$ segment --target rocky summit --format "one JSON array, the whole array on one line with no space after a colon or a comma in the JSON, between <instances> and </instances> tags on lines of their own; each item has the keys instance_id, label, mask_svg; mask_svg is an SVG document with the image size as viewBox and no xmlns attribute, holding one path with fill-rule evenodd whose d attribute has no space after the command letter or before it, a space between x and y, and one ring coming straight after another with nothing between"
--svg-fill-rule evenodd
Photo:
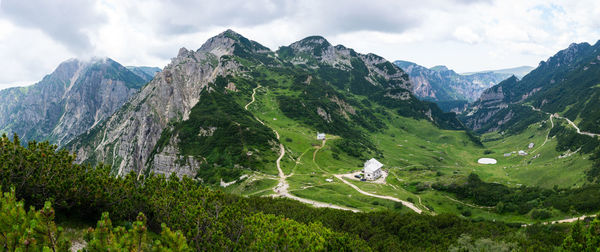
<instances>
[{"instance_id":1,"label":"rocky summit","mask_svg":"<svg viewBox=\"0 0 600 252\"><path fill-rule=\"evenodd\" d=\"M40 141L47 140L60 146L65 144L73 138L85 132L115 112L151 78L150 74L139 75L108 58L95 58L90 60L71 59L62 63L50 74L46 76L39 82L31 86L11 88L0 91L0 132L9 134L16 133L26 142L32 140ZM136 67L130 68L135 71Z\"/></svg>"}]
</instances>

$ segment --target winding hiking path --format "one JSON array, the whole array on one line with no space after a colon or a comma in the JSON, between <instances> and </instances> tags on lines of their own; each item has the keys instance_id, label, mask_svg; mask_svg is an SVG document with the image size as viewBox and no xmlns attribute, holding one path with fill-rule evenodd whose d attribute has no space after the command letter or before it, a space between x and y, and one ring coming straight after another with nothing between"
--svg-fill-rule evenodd
<instances>
[{"instance_id":1,"label":"winding hiking path","mask_svg":"<svg viewBox=\"0 0 600 252\"><path fill-rule=\"evenodd\" d=\"M593 215L582 215L584 216L570 218L559 220L547 222L542 223L545 224L549 224L566 223L571 223L580 220L582 220L588 217L596 217L597 215L595 214Z\"/></svg>"},{"instance_id":2,"label":"winding hiking path","mask_svg":"<svg viewBox=\"0 0 600 252\"><path fill-rule=\"evenodd\" d=\"M554 123L552 119L555 117L556 118L563 119L567 121L571 126L575 128L577 133L581 135L585 135L593 137L600 136L600 134L593 133L589 132L581 131L579 127L573 122L569 119L561 116L556 113L553 114L548 112L542 111L541 109L537 108L536 108L532 105L528 105L532 110L544 113L550 115L549 120L550 118L552 128L550 129L554 128ZM548 222L544 222L543 224L568 223L575 222L575 221L584 219L588 217L596 217L596 215L582 215L584 216L563 219L561 220L552 221ZM549 132L543 144L534 151L534 152L538 150L549 140L548 135L549 137L550 132Z\"/></svg>"},{"instance_id":3,"label":"winding hiking path","mask_svg":"<svg viewBox=\"0 0 600 252\"><path fill-rule=\"evenodd\" d=\"M539 150L549 141L549 137L550 133L554 127L554 124L553 119L554 115L552 114L550 114L549 119L551 123L551 127L547 134L545 139L543 143L530 153L532 153L532 154L537 152Z\"/></svg>"},{"instance_id":4,"label":"winding hiking path","mask_svg":"<svg viewBox=\"0 0 600 252\"><path fill-rule=\"evenodd\" d=\"M575 222L579 220L584 220L585 218L592 217L596 217L597 215L596 214L592 215L585 215L578 217L568 218L559 220L544 222L540 224L546 225L553 224L566 223L570 223ZM532 224L523 224L522 226L524 227L534 225Z\"/></svg>"},{"instance_id":5,"label":"winding hiking path","mask_svg":"<svg viewBox=\"0 0 600 252\"><path fill-rule=\"evenodd\" d=\"M313 162L315 162L317 152L324 147L326 143L326 139L323 139L322 142L321 146L316 148L313 154Z\"/></svg>"},{"instance_id":6,"label":"winding hiking path","mask_svg":"<svg viewBox=\"0 0 600 252\"><path fill-rule=\"evenodd\" d=\"M593 133L589 132L581 131L576 124L569 119L565 117L562 117L556 114L555 113L555 117L567 120L568 123L575 128L578 134L591 136L592 137L600 136L600 134Z\"/></svg>"},{"instance_id":7,"label":"winding hiking path","mask_svg":"<svg viewBox=\"0 0 600 252\"><path fill-rule=\"evenodd\" d=\"M246 109L244 110L248 110L248 106L255 102L255 98L256 90L261 87L260 83L258 86L253 89L253 92L251 98L253 99L247 104L246 104L244 108Z\"/></svg>"},{"instance_id":8,"label":"winding hiking path","mask_svg":"<svg viewBox=\"0 0 600 252\"><path fill-rule=\"evenodd\" d=\"M286 180L287 176L286 176L281 168L281 160L285 155L285 149L284 145L280 142L279 146L280 150L280 154L276 161L276 166L278 170L279 184L272 189L277 193L278 196L284 197L298 201L304 203L312 205L315 207L324 207L355 212L360 212L360 210L352 208L335 205L328 203L321 202L307 199L296 196L289 193L289 184ZM253 88L252 99L249 103L244 106L245 110L248 110L248 106L254 102L255 102L255 98L256 90L262 86L258 85L254 90ZM276 135L276 137L279 141L280 135L275 129L271 128ZM267 126L264 122L255 117L261 124Z\"/></svg>"},{"instance_id":9,"label":"winding hiking path","mask_svg":"<svg viewBox=\"0 0 600 252\"><path fill-rule=\"evenodd\" d=\"M552 117L556 117L557 118L566 120L571 126L575 128L577 133L581 135L586 135L592 137L600 136L600 134L593 133L589 132L581 131L579 127L573 122L569 119L561 116L557 113L552 114L548 112L542 111L538 108L536 108L532 105L528 105L532 110L544 113L546 114L550 114L550 119L552 119Z\"/></svg>"},{"instance_id":10,"label":"winding hiking path","mask_svg":"<svg viewBox=\"0 0 600 252\"><path fill-rule=\"evenodd\" d=\"M389 196L378 195L366 192L362 190L355 185L343 179L343 175L333 175L344 183L350 186L360 193L367 196L379 198L393 201L402 203L403 205L420 214L422 213L422 210L418 208L412 203L407 201L401 200L397 198Z\"/></svg>"}]
</instances>

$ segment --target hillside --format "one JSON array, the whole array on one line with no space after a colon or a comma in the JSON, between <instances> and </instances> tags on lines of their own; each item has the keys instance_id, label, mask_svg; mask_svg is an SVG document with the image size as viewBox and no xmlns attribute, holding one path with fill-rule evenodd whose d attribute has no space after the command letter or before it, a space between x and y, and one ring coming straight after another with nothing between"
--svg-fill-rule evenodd
<instances>
[{"instance_id":1,"label":"hillside","mask_svg":"<svg viewBox=\"0 0 600 252\"><path fill-rule=\"evenodd\" d=\"M432 103L420 101L410 93L412 87L407 75L401 69L373 54L361 54L340 45L334 47L322 37L312 36L272 51L229 30L210 39L197 51L181 49L179 55L131 100L111 117L66 146L77 153L78 162L93 164L100 162L111 166L111 174L123 176L132 173L141 178L155 174L172 174L193 177L205 185L238 195L284 197L314 206L362 212L381 210L427 214L453 213L471 218L531 223L539 218L537 213L545 210L544 204L526 205L521 210L490 211L494 206L481 206L468 196L457 199L452 185L464 183L471 175L477 175L483 183L498 183L511 187L525 185L545 193L545 189L555 187L586 186L586 175L594 162L560 149L561 143L552 138L558 128L551 122L545 121L529 125L518 135L483 135L482 141L463 129L452 113L443 113ZM384 165L385 177L375 182L362 182L355 178L365 161L374 157ZM542 219L563 219L570 216L561 206ZM498 164L488 165L476 162L483 157L496 159ZM530 155L511 154L523 149L529 150ZM318 131L326 134L325 140L316 140ZM581 208L581 214L588 213L589 208ZM532 141L535 149L526 149Z\"/></svg>"},{"instance_id":2,"label":"hillside","mask_svg":"<svg viewBox=\"0 0 600 252\"><path fill-rule=\"evenodd\" d=\"M597 160L600 143L597 138L599 130L598 123L599 114L596 101L599 94L596 87L600 80L600 74L598 66L600 62L600 42L593 45L584 43L580 44L572 44L566 49L562 50L547 60L540 63L538 67L520 80L514 76L487 90L482 94L481 98L471 105L461 118L467 126L483 135L482 141L500 142L504 145L512 144L519 138L522 146L529 142L539 147L533 149L543 149L552 146L550 154L540 150L528 163L532 165L545 163L550 166L561 164L561 169L546 170L541 167L513 172L528 176L538 176L544 174L539 181L562 181L569 180L574 184L581 185L598 180L598 164L592 160Z\"/></svg>"},{"instance_id":3,"label":"hillside","mask_svg":"<svg viewBox=\"0 0 600 252\"><path fill-rule=\"evenodd\" d=\"M427 120L443 128L461 129L462 125L453 115L444 113L431 103L422 102L412 96L408 76L400 69L378 56L371 54L363 55L341 46L332 46L322 37L309 37L273 52L267 48L229 30L210 39L195 52L182 48L176 58L121 109L99 126L71 143L68 147L77 152L80 161L93 163L100 161L113 165L115 174L124 174L134 170L139 175L150 172L196 176L199 171L203 179L214 182L220 178L231 179L249 171L260 171L277 175L274 163L278 155L277 140L273 131L259 123L262 115L245 111L244 106L250 98L253 89L260 85L274 92L271 106L297 124L312 131L323 131L343 137L338 146L343 153L358 157L381 153L368 136L368 132L377 131L386 125L381 122L381 116L390 116L385 112L378 112L376 108L381 106L392 110L405 117Z\"/></svg>"},{"instance_id":4,"label":"hillside","mask_svg":"<svg viewBox=\"0 0 600 252\"><path fill-rule=\"evenodd\" d=\"M600 81L600 56L600 42L593 46L586 43L573 44L543 62L521 80L510 78L487 90L482 94L481 98L471 105L468 113L464 119L465 124L476 131L485 132L507 129L516 125L522 125L515 130L547 117L542 113L556 113L569 119L580 127L582 131L600 132L598 124L600 115L596 106L599 93L596 87Z\"/></svg>"},{"instance_id":5,"label":"hillside","mask_svg":"<svg viewBox=\"0 0 600 252\"><path fill-rule=\"evenodd\" d=\"M3 135L0 140L0 184L2 188L12 188L10 192L4 192L1 198L0 220L7 225L0 226L0 231L6 238L0 239L0 245L8 248L46 250L66 251L66 248L103 251L108 247L121 250L166 251L238 251L245 250L256 251L265 249L298 251L308 248L329 251L413 251L417 250L440 251L477 247L498 250L511 248L516 249L546 251L561 247L578 246L568 238L574 233L583 233L592 241L599 235L593 229L581 231L575 228L571 232L568 224L523 226L519 223L507 223L500 221L474 221L450 214L435 215L404 213L401 205L392 205L385 211L358 213L333 209L316 209L292 200L253 196L243 197L208 188L188 177L180 178L151 174L140 181L134 172L120 178L110 175L110 167L102 166L91 167L72 163L75 157L64 150L59 151L47 143L34 143L24 148L16 137L13 142ZM487 184L479 181L476 185L485 188ZM26 213L25 202L31 209ZM598 243L587 243L594 247ZM475 176L470 181L477 181Z\"/></svg>"},{"instance_id":6,"label":"hillside","mask_svg":"<svg viewBox=\"0 0 600 252\"><path fill-rule=\"evenodd\" d=\"M443 110L460 112L464 110L468 102L472 102L479 98L480 94L486 89L494 85L511 76L509 73L484 72L465 75L459 74L443 66L436 66L429 69L411 62L398 60L393 63L407 72L414 86L413 93L419 98L437 103Z\"/></svg>"},{"instance_id":7,"label":"hillside","mask_svg":"<svg viewBox=\"0 0 600 252\"><path fill-rule=\"evenodd\" d=\"M53 73L46 76L39 82L31 86L11 88L0 91L0 132L13 133L20 135L25 142L33 140L40 141L48 140L61 146L89 129L114 113L152 77L147 75L141 77L111 59L106 58L83 61L75 59L68 60L60 64Z\"/></svg>"}]
</instances>

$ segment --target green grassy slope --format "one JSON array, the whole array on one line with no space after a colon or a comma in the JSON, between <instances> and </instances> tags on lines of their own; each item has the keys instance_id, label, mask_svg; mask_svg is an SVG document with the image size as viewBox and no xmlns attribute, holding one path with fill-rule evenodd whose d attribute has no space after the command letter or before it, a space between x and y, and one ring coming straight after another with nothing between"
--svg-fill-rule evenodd
<instances>
[{"instance_id":1,"label":"green grassy slope","mask_svg":"<svg viewBox=\"0 0 600 252\"><path fill-rule=\"evenodd\" d=\"M370 211L386 209L397 211L411 211L406 208L399 207L392 201L363 195L335 178L334 174L344 174L359 170L366 159L376 157L389 173L385 184L351 181L359 188L368 192L414 202L417 207L430 213L442 213L469 214L471 218L478 218L526 222L533 221L527 216L512 213L499 214L489 209L458 201L450 194L432 189L431 185L438 182L448 183L463 180L471 173L477 174L485 181L502 183L513 187L524 185L552 188L555 184L561 187L579 186L584 183L584 173L591 165L587 155L576 154L563 158L557 158L564 153L556 151L557 140L551 137L546 140L552 126L549 121L531 125L517 135L503 136L496 133L483 135L483 146L474 143L465 131L440 129L431 122L423 119L406 118L395 114L394 110L377 104L371 104L369 110L382 125L375 131L362 130L376 151L360 156L353 156L339 149L338 144L344 141L344 137L334 134L327 134L327 142L317 141L315 126L292 119L281 110L279 96L298 94L289 87L294 84L290 79L268 70L264 69L265 77L256 91L256 101L247 108L268 127L279 132L287 153L282 160L282 168L290 185L290 192L299 197ZM242 181L229 186L224 190L245 195L275 195L271 189L277 184L275 178L259 173L254 173ZM477 160L483 157L497 158L498 163L494 165L477 164ZM512 151L526 150L530 155L520 156ZM365 99L359 95L349 95L346 99ZM555 218L563 217L565 213L556 213ZM534 142L534 148L527 149L530 142ZM249 102L251 97L246 97L242 104ZM504 153L511 153L511 157L504 157ZM333 183L325 180L333 178ZM555 119L554 123L561 123Z\"/></svg>"}]
</instances>

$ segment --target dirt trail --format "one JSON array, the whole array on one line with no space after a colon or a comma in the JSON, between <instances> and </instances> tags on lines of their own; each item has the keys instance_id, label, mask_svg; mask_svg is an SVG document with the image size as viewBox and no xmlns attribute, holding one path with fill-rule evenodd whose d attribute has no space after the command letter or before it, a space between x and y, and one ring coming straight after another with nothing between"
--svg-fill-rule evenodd
<instances>
[{"instance_id":1,"label":"dirt trail","mask_svg":"<svg viewBox=\"0 0 600 252\"><path fill-rule=\"evenodd\" d=\"M561 116L557 113L552 114L541 110L531 105L528 105L532 110L540 112L547 114L550 114L550 119L552 119L552 117L556 117L557 118L566 120L571 126L575 128L577 133L581 135L585 135L593 137L600 136L600 134L593 133L589 132L581 131L579 127L573 122L569 119Z\"/></svg>"},{"instance_id":2,"label":"dirt trail","mask_svg":"<svg viewBox=\"0 0 600 252\"><path fill-rule=\"evenodd\" d=\"M532 153L532 154L537 152L539 150L549 141L549 137L550 133L554 127L553 119L554 115L552 113L549 117L549 119L551 123L551 127L547 134L545 139L543 143L530 153Z\"/></svg>"},{"instance_id":3,"label":"dirt trail","mask_svg":"<svg viewBox=\"0 0 600 252\"><path fill-rule=\"evenodd\" d=\"M289 193L289 185L286 180L287 178L281 168L281 160L285 154L285 150L284 146L280 142L280 155L276 161L276 165L278 170L279 176L279 182L277 186L273 189L278 195L305 203L310 204L316 207L325 207L356 212L360 212L360 210L331 204L307 199L298 197ZM273 130L275 133L278 140L281 139L277 131Z\"/></svg>"},{"instance_id":4,"label":"dirt trail","mask_svg":"<svg viewBox=\"0 0 600 252\"><path fill-rule=\"evenodd\" d=\"M585 218L592 217L596 217L597 215L595 214L593 215L585 215L578 217L569 218L558 220L546 222L541 223L541 224L546 225L551 224L566 223L570 223L575 222L579 220L584 220ZM522 226L524 227L532 225L533 224L523 224Z\"/></svg>"},{"instance_id":5,"label":"dirt trail","mask_svg":"<svg viewBox=\"0 0 600 252\"><path fill-rule=\"evenodd\" d=\"M578 220L582 220L588 217L596 217L597 215L593 214L595 215L582 215L584 216L570 218L559 220L547 222L542 223L544 224L548 224L565 223L570 223L574 222Z\"/></svg>"},{"instance_id":6,"label":"dirt trail","mask_svg":"<svg viewBox=\"0 0 600 252\"><path fill-rule=\"evenodd\" d=\"M343 179L343 175L333 175L344 183L350 186L360 193L364 195L393 201L402 203L405 206L409 208L417 213L422 213L422 210L418 208L412 203L407 201L401 200L397 198L389 196L378 195L366 192L362 190L355 185Z\"/></svg>"},{"instance_id":7,"label":"dirt trail","mask_svg":"<svg viewBox=\"0 0 600 252\"><path fill-rule=\"evenodd\" d=\"M316 147L316 148L313 154L313 162L315 162L317 152L325 146L326 140L325 138L322 142L321 146L320 147Z\"/></svg>"},{"instance_id":8,"label":"dirt trail","mask_svg":"<svg viewBox=\"0 0 600 252\"><path fill-rule=\"evenodd\" d=\"M261 87L260 83L258 86L253 89L253 92L251 98L252 96L252 100L247 104L246 104L244 108L246 109L244 110L248 110L248 106L253 103L255 102L255 98L256 90Z\"/></svg>"},{"instance_id":9,"label":"dirt trail","mask_svg":"<svg viewBox=\"0 0 600 252\"><path fill-rule=\"evenodd\" d=\"M279 146L280 150L280 154L276 161L276 166L278 170L279 184L272 189L274 190L278 196L289 198L300 202L312 205L315 207L324 207L343 210L351 211L356 212L360 212L360 210L352 208L335 205L328 203L320 202L298 197L289 193L289 185L286 180L287 176L286 177L281 167L281 160L285 155L285 149L284 145L280 142ZM248 106L254 102L255 102L255 98L256 90L262 86L258 85L254 90L253 88L252 99L244 108L248 111ZM276 130L272 129L276 135L276 137L279 141L280 135ZM266 125L262 121L255 117L261 124Z\"/></svg>"},{"instance_id":10,"label":"dirt trail","mask_svg":"<svg viewBox=\"0 0 600 252\"><path fill-rule=\"evenodd\" d=\"M569 119L568 118L559 116L555 114L555 117L567 120L568 123L575 128L578 134L585 135L593 137L600 136L600 134L597 134L589 132L581 131L579 127Z\"/></svg>"}]
</instances>

